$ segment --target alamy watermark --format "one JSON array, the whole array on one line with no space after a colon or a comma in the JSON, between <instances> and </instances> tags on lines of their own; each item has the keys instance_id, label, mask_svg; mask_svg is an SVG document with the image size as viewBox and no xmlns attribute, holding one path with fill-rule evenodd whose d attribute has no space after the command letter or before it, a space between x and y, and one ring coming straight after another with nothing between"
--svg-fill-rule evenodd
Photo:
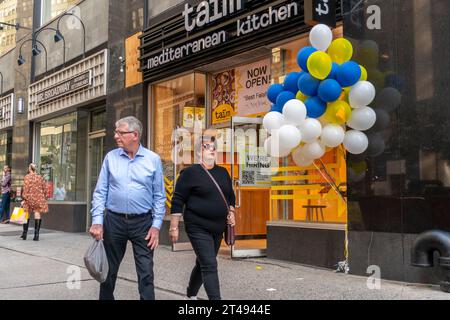
<instances>
[{"instance_id":1,"label":"alamy watermark","mask_svg":"<svg viewBox=\"0 0 450 320\"><path fill-rule=\"evenodd\" d=\"M367 269L366 273L371 275L367 278L366 284L368 289L371 290L380 290L381 288L381 268L377 265L369 265Z\"/></svg>"},{"instance_id":2,"label":"alamy watermark","mask_svg":"<svg viewBox=\"0 0 450 320\"><path fill-rule=\"evenodd\" d=\"M81 268L77 266L73 265L67 267L66 273L68 276L66 281L66 285L67 289L72 290L80 290L81 288Z\"/></svg>"}]
</instances>

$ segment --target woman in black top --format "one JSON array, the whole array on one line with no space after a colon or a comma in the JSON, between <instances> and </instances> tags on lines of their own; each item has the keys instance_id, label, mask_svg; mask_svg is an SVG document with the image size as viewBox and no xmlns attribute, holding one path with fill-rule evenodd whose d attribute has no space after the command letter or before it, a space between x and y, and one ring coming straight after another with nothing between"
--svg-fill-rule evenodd
<instances>
[{"instance_id":1,"label":"woman in black top","mask_svg":"<svg viewBox=\"0 0 450 320\"><path fill-rule=\"evenodd\" d=\"M178 223L184 211L184 220L186 231L197 257L196 264L191 273L187 294L188 298L195 299L202 283L210 300L221 300L217 264L217 256L221 243L226 223L235 224L234 208L235 204L235 197L232 187L231 179L226 169L215 164L217 144L214 137L204 136L196 144L195 151L200 157L201 163L193 165L181 171L180 175L176 183L175 189L172 200L171 213L171 220L169 232L172 241L177 242L179 236ZM230 207L229 211L218 189L205 170L209 171L220 187Z\"/></svg>"}]
</instances>

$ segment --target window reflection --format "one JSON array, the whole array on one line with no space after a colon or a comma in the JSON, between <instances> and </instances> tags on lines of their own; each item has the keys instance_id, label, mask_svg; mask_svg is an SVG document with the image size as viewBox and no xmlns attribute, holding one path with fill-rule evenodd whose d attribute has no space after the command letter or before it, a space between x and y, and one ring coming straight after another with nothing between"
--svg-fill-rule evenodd
<instances>
[{"instance_id":1,"label":"window reflection","mask_svg":"<svg viewBox=\"0 0 450 320\"><path fill-rule=\"evenodd\" d=\"M0 3L0 21L13 25L17 24L17 0L2 0ZM1 30L0 33L0 55L1 55L14 47L16 42L16 29L12 26L0 25Z\"/></svg>"},{"instance_id":2,"label":"window reflection","mask_svg":"<svg viewBox=\"0 0 450 320\"><path fill-rule=\"evenodd\" d=\"M153 101L154 127L154 151L160 155L162 160L166 187L170 192L177 173L181 170L181 166L174 164L179 163L191 164L194 160L194 156L191 138L194 137L194 133L206 129L205 92L206 79L205 75L197 73L193 73L151 86L151 94ZM175 129L178 132L184 132L187 134L174 134Z\"/></svg>"},{"instance_id":3,"label":"window reflection","mask_svg":"<svg viewBox=\"0 0 450 320\"><path fill-rule=\"evenodd\" d=\"M148 18L152 18L176 5L177 5L183 2L183 0L175 0L155 1L147 0L148 4Z\"/></svg>"},{"instance_id":4,"label":"window reflection","mask_svg":"<svg viewBox=\"0 0 450 320\"><path fill-rule=\"evenodd\" d=\"M39 126L39 161L40 173L44 178L47 183L48 191L49 200L70 201L76 201L76 176L77 142L77 113L72 113L61 117L43 122Z\"/></svg>"},{"instance_id":5,"label":"window reflection","mask_svg":"<svg viewBox=\"0 0 450 320\"><path fill-rule=\"evenodd\" d=\"M78 2L80 1L78 0L42 0L41 3L41 25L43 25L52 19L65 11L71 7Z\"/></svg>"},{"instance_id":6,"label":"window reflection","mask_svg":"<svg viewBox=\"0 0 450 320\"><path fill-rule=\"evenodd\" d=\"M281 170L278 174L280 181L272 182L272 196L271 204L272 214L272 220L289 220L309 222L347 223L347 205L345 200L347 177L345 156L343 150L335 148L326 153L319 161L315 161L317 167L313 166L298 168L290 155L284 158L280 158L279 166ZM283 83L285 76L291 72L298 72L300 68L297 63L297 54L300 49L310 45L308 35L287 43L272 47L271 74L273 83ZM342 37L343 29L339 27L333 30L333 38Z\"/></svg>"},{"instance_id":7,"label":"window reflection","mask_svg":"<svg viewBox=\"0 0 450 320\"><path fill-rule=\"evenodd\" d=\"M12 134L9 132L3 132L1 133L0 134L0 168L3 168L5 164L6 165L12 165L11 163L12 141Z\"/></svg>"}]
</instances>

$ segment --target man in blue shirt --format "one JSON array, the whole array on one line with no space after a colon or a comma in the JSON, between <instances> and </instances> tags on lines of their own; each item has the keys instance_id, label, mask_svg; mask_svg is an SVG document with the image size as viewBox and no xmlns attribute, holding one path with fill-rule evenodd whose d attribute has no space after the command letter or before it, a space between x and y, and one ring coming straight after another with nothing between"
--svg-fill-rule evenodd
<instances>
[{"instance_id":1,"label":"man in blue shirt","mask_svg":"<svg viewBox=\"0 0 450 320\"><path fill-rule=\"evenodd\" d=\"M145 300L155 300L154 288L153 257L154 250L158 246L159 234L165 212L165 204L166 200L161 160L159 156L141 145L142 125L140 121L134 117L126 117L116 122L115 139L119 148L108 153L105 157L93 196L91 213L92 217L91 235L98 240L104 239L104 244L109 266L109 271L106 281L100 285L100 300L112 300L119 267L125 253L128 240L132 243L139 285L140 299Z\"/></svg>"}]
</instances>

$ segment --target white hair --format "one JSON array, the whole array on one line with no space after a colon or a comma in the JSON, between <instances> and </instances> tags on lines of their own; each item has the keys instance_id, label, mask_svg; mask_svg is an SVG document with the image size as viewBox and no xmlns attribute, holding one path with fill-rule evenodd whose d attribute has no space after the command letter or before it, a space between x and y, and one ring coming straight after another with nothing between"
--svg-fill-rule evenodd
<instances>
[{"instance_id":1,"label":"white hair","mask_svg":"<svg viewBox=\"0 0 450 320\"><path fill-rule=\"evenodd\" d=\"M129 116L118 120L115 124L116 127L118 127L122 124L128 124L128 130L133 131L137 131L139 139L141 139L143 130L142 122L135 117L133 116Z\"/></svg>"}]
</instances>

